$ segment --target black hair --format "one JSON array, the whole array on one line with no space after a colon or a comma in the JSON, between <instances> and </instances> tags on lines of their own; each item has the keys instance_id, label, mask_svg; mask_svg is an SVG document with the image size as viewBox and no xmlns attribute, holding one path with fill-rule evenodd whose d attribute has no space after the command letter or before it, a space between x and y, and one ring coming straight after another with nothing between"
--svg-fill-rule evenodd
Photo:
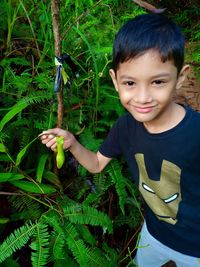
<instances>
[{"instance_id":1,"label":"black hair","mask_svg":"<svg viewBox=\"0 0 200 267\"><path fill-rule=\"evenodd\" d=\"M178 25L162 14L142 14L128 21L119 31L116 35L113 48L113 68L115 72L118 70L119 64L139 56L143 54L150 49L154 49L158 51L161 57L162 62L169 60L173 60L174 64L177 68L178 74L183 67L184 61L184 52L185 40L182 32Z\"/></svg>"}]
</instances>

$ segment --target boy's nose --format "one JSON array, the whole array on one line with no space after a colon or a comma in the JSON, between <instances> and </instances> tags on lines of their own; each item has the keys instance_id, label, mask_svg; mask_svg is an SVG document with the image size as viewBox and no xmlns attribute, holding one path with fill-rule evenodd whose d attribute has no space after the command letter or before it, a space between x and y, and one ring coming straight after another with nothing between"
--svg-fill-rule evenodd
<instances>
[{"instance_id":1,"label":"boy's nose","mask_svg":"<svg viewBox=\"0 0 200 267\"><path fill-rule=\"evenodd\" d=\"M146 86L141 86L143 87L138 87L135 95L134 100L136 103L140 103L143 104L148 103L152 101L152 98L148 89Z\"/></svg>"}]
</instances>

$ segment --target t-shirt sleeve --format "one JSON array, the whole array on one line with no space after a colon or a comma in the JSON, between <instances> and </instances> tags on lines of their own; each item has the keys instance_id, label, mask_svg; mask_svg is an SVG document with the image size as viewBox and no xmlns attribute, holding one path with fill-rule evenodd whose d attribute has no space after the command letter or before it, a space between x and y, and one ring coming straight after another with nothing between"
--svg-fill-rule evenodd
<instances>
[{"instance_id":1,"label":"t-shirt sleeve","mask_svg":"<svg viewBox=\"0 0 200 267\"><path fill-rule=\"evenodd\" d=\"M109 158L113 158L116 157L121 154L120 142L119 133L119 119L114 125L108 134L106 138L102 144L99 149L99 152L103 155Z\"/></svg>"}]
</instances>

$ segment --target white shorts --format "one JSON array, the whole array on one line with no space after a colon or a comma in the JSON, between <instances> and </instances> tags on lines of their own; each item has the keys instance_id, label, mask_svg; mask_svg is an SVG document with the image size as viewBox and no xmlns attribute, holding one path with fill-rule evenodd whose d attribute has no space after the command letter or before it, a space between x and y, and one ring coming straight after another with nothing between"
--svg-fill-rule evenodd
<instances>
[{"instance_id":1,"label":"white shorts","mask_svg":"<svg viewBox=\"0 0 200 267\"><path fill-rule=\"evenodd\" d=\"M164 264L171 260L175 262L177 267L200 267L200 259L180 253L166 246L160 242L151 235L147 229L146 223L144 222L141 232L141 234L134 263L136 263L136 266L141 267L160 267Z\"/></svg>"}]
</instances>

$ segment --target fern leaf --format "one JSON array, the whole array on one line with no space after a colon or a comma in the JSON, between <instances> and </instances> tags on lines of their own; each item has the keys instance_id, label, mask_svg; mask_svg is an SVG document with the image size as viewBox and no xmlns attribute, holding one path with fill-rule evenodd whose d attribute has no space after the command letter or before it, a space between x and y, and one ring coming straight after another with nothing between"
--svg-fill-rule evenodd
<instances>
[{"instance_id":1,"label":"fern leaf","mask_svg":"<svg viewBox=\"0 0 200 267\"><path fill-rule=\"evenodd\" d=\"M66 254L64 250L65 242L63 233L55 233L54 231L52 238L51 236L52 249L51 258L54 260L64 259Z\"/></svg>"},{"instance_id":2,"label":"fern leaf","mask_svg":"<svg viewBox=\"0 0 200 267\"><path fill-rule=\"evenodd\" d=\"M112 260L107 257L103 254L101 250L97 248L94 248L90 249L90 250L87 255L88 259L88 266L91 267L95 266L96 267L104 267L109 265L109 261L113 262L112 261Z\"/></svg>"},{"instance_id":3,"label":"fern leaf","mask_svg":"<svg viewBox=\"0 0 200 267\"><path fill-rule=\"evenodd\" d=\"M119 198L119 202L120 208L123 214L125 214L124 207L125 202L127 197L127 193L125 188L126 184L126 180L124 176L122 175L119 163L116 161L114 161L109 165L108 172L112 179L115 184L115 187Z\"/></svg>"},{"instance_id":4,"label":"fern leaf","mask_svg":"<svg viewBox=\"0 0 200 267\"><path fill-rule=\"evenodd\" d=\"M101 212L94 208L84 205L77 204L73 204L67 207L63 207L64 214L65 218L66 218L70 219L68 220L74 223L85 224L89 224L97 226L101 226L106 230L108 230L108 232L112 233L113 229L111 220L110 219L105 213Z\"/></svg>"},{"instance_id":5,"label":"fern leaf","mask_svg":"<svg viewBox=\"0 0 200 267\"><path fill-rule=\"evenodd\" d=\"M108 258L109 261L107 262L109 262L107 266L105 267L109 266L107 267L114 267L118 266L117 261L119 257L119 256L116 250L108 246L108 244L104 242L102 245L102 249L105 253L107 258Z\"/></svg>"},{"instance_id":6,"label":"fern leaf","mask_svg":"<svg viewBox=\"0 0 200 267\"><path fill-rule=\"evenodd\" d=\"M13 212L12 216L11 214L11 219L15 221L16 220L20 218L21 219L26 219L24 220L31 219L36 219L40 217L42 215L43 211L43 210L38 202L34 200L27 195L22 195L18 196L18 195L16 196L12 196L8 197L9 202L12 206L17 212Z\"/></svg>"},{"instance_id":7,"label":"fern leaf","mask_svg":"<svg viewBox=\"0 0 200 267\"><path fill-rule=\"evenodd\" d=\"M54 266L55 267L61 267L66 266L66 262L67 263L67 267L78 267L79 265L71 258L66 256L66 259L60 259L55 261Z\"/></svg>"},{"instance_id":8,"label":"fern leaf","mask_svg":"<svg viewBox=\"0 0 200 267\"><path fill-rule=\"evenodd\" d=\"M73 255L75 259L81 267L88 267L88 260L87 255L89 252L89 248L87 248L84 242L81 238L75 226L69 222L66 222L66 219L64 225L60 218L55 212L51 211L42 216L42 219L51 226L52 226L57 233L63 237L63 239L67 245L68 249ZM61 246L62 248L62 243Z\"/></svg>"},{"instance_id":9,"label":"fern leaf","mask_svg":"<svg viewBox=\"0 0 200 267\"><path fill-rule=\"evenodd\" d=\"M16 251L22 248L29 240L29 239L33 234L36 227L36 225L34 225L30 222L17 229L8 237L6 239L0 246L0 262L2 262Z\"/></svg>"},{"instance_id":10,"label":"fern leaf","mask_svg":"<svg viewBox=\"0 0 200 267\"><path fill-rule=\"evenodd\" d=\"M87 256L89 252L89 250L85 245L83 241L84 240L81 240L74 226L70 223L68 223L68 224L64 229L66 234L65 235L66 241L70 250L72 251L74 257L81 267L88 267L88 260Z\"/></svg>"},{"instance_id":11,"label":"fern leaf","mask_svg":"<svg viewBox=\"0 0 200 267\"><path fill-rule=\"evenodd\" d=\"M86 242L93 246L96 244L96 241L94 237L90 232L87 226L83 225L77 225L77 227L76 227L80 235Z\"/></svg>"},{"instance_id":12,"label":"fern leaf","mask_svg":"<svg viewBox=\"0 0 200 267\"><path fill-rule=\"evenodd\" d=\"M48 261L49 255L49 237L48 226L40 223L39 222L36 226L34 234L35 239L30 245L30 246L33 251L31 254L31 258L32 264L33 267L39 267L46 266Z\"/></svg>"},{"instance_id":13,"label":"fern leaf","mask_svg":"<svg viewBox=\"0 0 200 267\"><path fill-rule=\"evenodd\" d=\"M90 205L92 203L96 203L100 198L100 194L96 194L92 192L93 193L90 193L88 194L83 202L84 205Z\"/></svg>"},{"instance_id":14,"label":"fern leaf","mask_svg":"<svg viewBox=\"0 0 200 267\"><path fill-rule=\"evenodd\" d=\"M0 265L2 267L8 267L6 266L13 267L21 267L19 263L18 264L17 260L15 260L11 257L7 258L3 263L3 264Z\"/></svg>"}]
</instances>

